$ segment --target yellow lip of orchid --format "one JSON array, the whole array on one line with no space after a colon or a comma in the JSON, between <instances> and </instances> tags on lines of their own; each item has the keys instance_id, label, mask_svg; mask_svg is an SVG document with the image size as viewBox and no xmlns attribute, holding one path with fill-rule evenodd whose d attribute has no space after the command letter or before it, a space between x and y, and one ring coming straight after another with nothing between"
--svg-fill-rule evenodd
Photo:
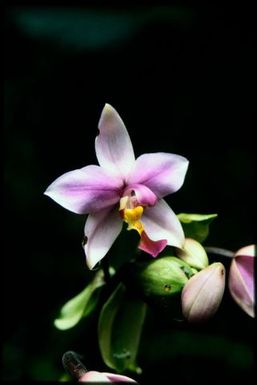
<instances>
[{"instance_id":1,"label":"yellow lip of orchid","mask_svg":"<svg viewBox=\"0 0 257 385\"><path fill-rule=\"evenodd\" d=\"M128 222L128 230L132 230L133 229L137 231L141 235L144 230L144 228L142 223L140 220L142 216L144 210L142 206L137 206L133 208L125 208L123 211L123 219L127 224Z\"/></svg>"},{"instance_id":2,"label":"yellow lip of orchid","mask_svg":"<svg viewBox=\"0 0 257 385\"><path fill-rule=\"evenodd\" d=\"M128 225L128 230L135 230L141 235L144 230L144 226L140 220L143 214L144 210L143 206L130 207L131 205L130 204L131 202L128 196L126 196L121 198L120 203L120 211L122 214L122 218Z\"/></svg>"}]
</instances>

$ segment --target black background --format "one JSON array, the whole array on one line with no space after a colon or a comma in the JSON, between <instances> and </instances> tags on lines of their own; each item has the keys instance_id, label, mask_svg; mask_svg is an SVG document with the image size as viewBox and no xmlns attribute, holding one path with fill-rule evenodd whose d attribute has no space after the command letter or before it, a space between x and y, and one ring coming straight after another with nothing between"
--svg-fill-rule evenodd
<instances>
[{"instance_id":1,"label":"black background","mask_svg":"<svg viewBox=\"0 0 257 385\"><path fill-rule=\"evenodd\" d=\"M255 175L256 148L254 138L256 93L255 20L252 8L234 5L232 7L163 5L119 7L111 6L50 7L6 6L4 22L5 64L4 154L5 188L4 213L5 244L4 265L4 343L3 348L4 380L57 380L62 374L60 359L65 350L73 349L82 352L90 369L105 370L98 351L94 316L73 330L64 333L56 331L51 324L60 306L84 287L91 273L86 270L81 242L85 218L68 212L43 195L44 190L57 177L67 171L96 163L94 140L101 111L106 101L114 106L122 117L129 131L137 156L143 153L160 151L177 153L188 158L190 162L188 174L181 190L166 199L175 212L218 213L218 218L212 223L210 236L206 243L234 250L256 242L255 215L256 204ZM175 377L184 384L207 383L211 377L217 382L223 369L223 378L228 384L243 380L244 384L252 378L253 356L254 321L242 312L226 293L218 314L208 325L197 327L177 324L169 325L158 311L149 316L139 354L139 363L144 370L142 383L152 380L172 382Z\"/></svg>"}]
</instances>

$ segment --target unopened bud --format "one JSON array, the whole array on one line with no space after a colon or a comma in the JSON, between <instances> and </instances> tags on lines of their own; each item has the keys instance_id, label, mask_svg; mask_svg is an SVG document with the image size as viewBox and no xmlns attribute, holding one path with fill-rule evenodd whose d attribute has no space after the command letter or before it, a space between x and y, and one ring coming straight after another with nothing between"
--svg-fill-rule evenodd
<instances>
[{"instance_id":1,"label":"unopened bud","mask_svg":"<svg viewBox=\"0 0 257 385\"><path fill-rule=\"evenodd\" d=\"M167 256L168 257L163 257L146 262L141 262L136 264L136 268L135 279L137 287L146 297L156 297L160 296L164 297L171 296L181 291L188 280L188 276L194 275L191 268L183 261L175 257Z\"/></svg>"},{"instance_id":2,"label":"unopened bud","mask_svg":"<svg viewBox=\"0 0 257 385\"><path fill-rule=\"evenodd\" d=\"M205 250L201 244L195 240L191 238L186 238L184 244L183 249L177 249L177 256L190 265L190 266L199 270L201 270L208 266L209 262L208 257Z\"/></svg>"},{"instance_id":3,"label":"unopened bud","mask_svg":"<svg viewBox=\"0 0 257 385\"><path fill-rule=\"evenodd\" d=\"M184 287L182 293L182 311L185 318L190 322L202 322L213 316L217 310L221 302L223 296L225 285L225 267L219 262L210 265L193 276Z\"/></svg>"},{"instance_id":4,"label":"unopened bud","mask_svg":"<svg viewBox=\"0 0 257 385\"><path fill-rule=\"evenodd\" d=\"M229 289L232 296L236 303L251 317L255 317L255 311L254 306L255 306L254 283L254 258L256 254L254 245L250 245L242 248L236 252L231 264L230 268L229 277Z\"/></svg>"},{"instance_id":5,"label":"unopened bud","mask_svg":"<svg viewBox=\"0 0 257 385\"><path fill-rule=\"evenodd\" d=\"M84 376L79 379L79 383L80 382L96 383L100 384L111 383L119 382L120 383L126 382L124 383L130 382L128 383L138 384L134 380L126 376L122 375L104 372L92 371L88 371Z\"/></svg>"}]
</instances>

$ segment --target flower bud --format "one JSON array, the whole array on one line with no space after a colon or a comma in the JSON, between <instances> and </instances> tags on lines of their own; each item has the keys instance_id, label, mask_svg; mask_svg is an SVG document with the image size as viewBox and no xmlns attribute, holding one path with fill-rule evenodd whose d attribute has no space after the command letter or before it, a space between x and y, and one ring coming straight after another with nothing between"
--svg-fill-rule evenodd
<instances>
[{"instance_id":1,"label":"flower bud","mask_svg":"<svg viewBox=\"0 0 257 385\"><path fill-rule=\"evenodd\" d=\"M251 317L255 317L255 312L254 308L255 304L254 285L254 258L256 254L254 245L250 245L242 248L236 252L234 257L231 263L229 275L229 281L228 283L230 292L233 298L238 305Z\"/></svg>"},{"instance_id":2,"label":"flower bud","mask_svg":"<svg viewBox=\"0 0 257 385\"><path fill-rule=\"evenodd\" d=\"M208 257L205 250L201 244L195 240L191 238L186 238L184 244L183 249L177 249L177 256L190 265L190 266L199 270L201 270L208 266L209 262Z\"/></svg>"},{"instance_id":3,"label":"flower bud","mask_svg":"<svg viewBox=\"0 0 257 385\"><path fill-rule=\"evenodd\" d=\"M175 257L167 256L168 257L163 257L146 262L136 263L136 271L134 276L136 285L145 296L150 297L164 297L171 296L181 291L188 280L188 274L190 277L193 273L189 266L181 260Z\"/></svg>"},{"instance_id":4,"label":"flower bud","mask_svg":"<svg viewBox=\"0 0 257 385\"><path fill-rule=\"evenodd\" d=\"M92 371L90 371L85 374L79 379L79 382L84 382L95 383L93 382L100 383L113 383L118 382L120 383L124 382L128 382L136 384L136 381L126 376L122 375L104 372Z\"/></svg>"},{"instance_id":5,"label":"flower bud","mask_svg":"<svg viewBox=\"0 0 257 385\"><path fill-rule=\"evenodd\" d=\"M213 316L217 310L221 302L223 296L225 285L225 267L219 262L210 265L193 276L184 287L182 293L182 311L185 318L190 322L202 322Z\"/></svg>"}]
</instances>

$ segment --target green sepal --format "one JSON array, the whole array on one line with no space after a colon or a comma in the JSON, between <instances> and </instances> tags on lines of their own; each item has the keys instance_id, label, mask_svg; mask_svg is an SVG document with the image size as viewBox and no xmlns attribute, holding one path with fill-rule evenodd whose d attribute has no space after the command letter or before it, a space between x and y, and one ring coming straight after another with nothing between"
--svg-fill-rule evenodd
<instances>
[{"instance_id":1,"label":"green sepal","mask_svg":"<svg viewBox=\"0 0 257 385\"><path fill-rule=\"evenodd\" d=\"M195 214L181 213L177 215L177 216L181 223L185 234L185 237L192 238L201 243L208 237L209 233L209 225L213 220L213 219L217 217L217 214Z\"/></svg>"},{"instance_id":2,"label":"green sepal","mask_svg":"<svg viewBox=\"0 0 257 385\"><path fill-rule=\"evenodd\" d=\"M54 320L54 324L57 329L61 330L65 330L69 329L73 327L83 318L91 314L97 305L102 285L105 285L103 271L99 270L95 275L92 281L88 284L84 290L73 298L68 301L60 310L59 316Z\"/></svg>"}]
</instances>

